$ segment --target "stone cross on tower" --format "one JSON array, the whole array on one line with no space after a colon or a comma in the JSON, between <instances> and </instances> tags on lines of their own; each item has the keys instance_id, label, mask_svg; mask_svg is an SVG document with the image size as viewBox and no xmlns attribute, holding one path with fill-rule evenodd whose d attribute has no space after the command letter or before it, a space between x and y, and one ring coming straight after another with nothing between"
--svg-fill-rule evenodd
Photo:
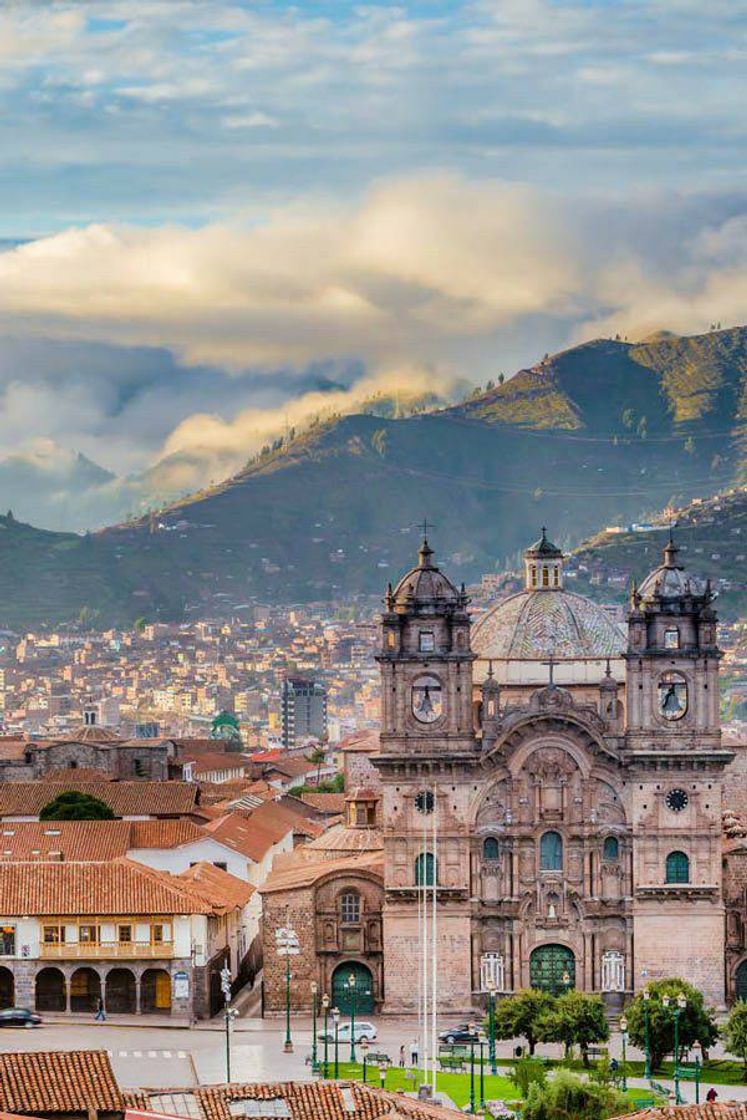
<instances>
[{"instance_id":1,"label":"stone cross on tower","mask_svg":"<svg viewBox=\"0 0 747 1120\"><path fill-rule=\"evenodd\" d=\"M548 660L542 662L543 665L547 665L549 668L549 687L555 687L554 676L554 669L557 663L553 653L551 653Z\"/></svg>"}]
</instances>

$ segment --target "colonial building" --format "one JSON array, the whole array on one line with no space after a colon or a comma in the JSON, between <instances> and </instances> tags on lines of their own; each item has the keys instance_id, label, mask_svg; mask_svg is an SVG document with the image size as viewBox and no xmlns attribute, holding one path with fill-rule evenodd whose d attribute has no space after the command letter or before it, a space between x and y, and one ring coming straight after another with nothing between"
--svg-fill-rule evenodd
<instances>
[{"instance_id":1,"label":"colonial building","mask_svg":"<svg viewBox=\"0 0 747 1120\"><path fill-rule=\"evenodd\" d=\"M385 597L380 652L382 710L378 750L353 754L357 772L373 763L377 772L374 841L380 848L354 855L357 815L309 847L336 845L349 852L342 862L311 862L308 848L283 859L265 886L265 976L279 1008L283 997L282 962L273 959L272 930L287 921L298 925L304 966L296 971L342 999L339 984L354 972L373 1006L391 1013L415 1012L419 1004L418 964L426 935L437 947L438 1009L461 1014L482 1003L489 988L502 995L531 985L557 992L572 987L602 994L611 1009L654 978L683 975L718 1005L747 987L744 888L725 884L721 855L724 778L744 765L741 753L723 749L720 732L716 619L710 587L684 571L671 536L661 563L632 593L624 626L603 608L564 587L564 557L544 533L525 553L525 588L490 608L473 626L466 591L450 582L424 540L416 564ZM734 842L726 855L747 883L747 846ZM381 921L381 944L370 938L363 914ZM311 993L298 985L293 1000L308 1008ZM731 906L726 972L725 903ZM358 915L349 930L346 914Z\"/></svg>"},{"instance_id":2,"label":"colonial building","mask_svg":"<svg viewBox=\"0 0 747 1120\"><path fill-rule=\"evenodd\" d=\"M153 1013L200 1017L215 1014L221 1005L220 972L226 963L235 977L240 962L243 916L255 888L209 864L200 863L176 876L146 868L124 858L108 863L19 862L0 864L0 1007L29 1006L43 1012L94 1011L100 998L110 1013Z\"/></svg>"},{"instance_id":3,"label":"colonial building","mask_svg":"<svg viewBox=\"0 0 747 1120\"><path fill-rule=\"evenodd\" d=\"M724 1002L724 896L721 857L722 777L734 754L721 747L715 614L709 587L683 571L671 538L659 567L633 592L624 633L601 607L563 588L563 555L544 535L526 553L526 589L493 607L472 630L467 598L438 568L425 540L416 566L388 593L382 621L382 705L380 753L375 760L383 782L385 1007L390 1013L415 1010L411 963L421 953L418 908L424 892L436 887L439 1001L443 1009L464 1010L490 986L504 993L531 985L556 990L571 986L602 993L612 1004L657 976L684 975L718 1005Z\"/></svg>"}]
</instances>

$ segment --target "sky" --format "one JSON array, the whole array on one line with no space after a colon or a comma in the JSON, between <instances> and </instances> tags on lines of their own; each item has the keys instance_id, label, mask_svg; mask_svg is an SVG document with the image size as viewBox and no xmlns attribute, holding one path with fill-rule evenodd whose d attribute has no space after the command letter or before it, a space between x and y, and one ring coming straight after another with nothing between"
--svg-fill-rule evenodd
<instances>
[{"instance_id":1,"label":"sky","mask_svg":"<svg viewBox=\"0 0 747 1120\"><path fill-rule=\"evenodd\" d=\"M86 0L80 3L6 0L0 11L0 486L26 515L51 527L105 520L156 482L187 490L238 468L270 435L326 406L350 408L373 391L449 393L532 363L548 351L617 330L634 339L659 328L688 333L744 322L747 303L747 218L745 173L747 4L740 0L426 0L400 4L226 0ZM80 467L79 452L102 467L102 478ZM89 505L79 503L80 488L103 487Z\"/></svg>"}]
</instances>

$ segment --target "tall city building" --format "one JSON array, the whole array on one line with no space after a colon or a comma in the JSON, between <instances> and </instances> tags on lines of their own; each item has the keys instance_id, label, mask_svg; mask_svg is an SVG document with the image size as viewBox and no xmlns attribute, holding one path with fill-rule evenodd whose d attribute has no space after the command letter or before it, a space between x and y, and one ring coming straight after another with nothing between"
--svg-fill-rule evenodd
<instances>
[{"instance_id":1,"label":"tall city building","mask_svg":"<svg viewBox=\"0 0 747 1120\"><path fill-rule=\"evenodd\" d=\"M327 735L327 689L317 681L294 676L285 679L282 686L281 699L282 739L285 748L289 750L309 738L321 739Z\"/></svg>"}]
</instances>

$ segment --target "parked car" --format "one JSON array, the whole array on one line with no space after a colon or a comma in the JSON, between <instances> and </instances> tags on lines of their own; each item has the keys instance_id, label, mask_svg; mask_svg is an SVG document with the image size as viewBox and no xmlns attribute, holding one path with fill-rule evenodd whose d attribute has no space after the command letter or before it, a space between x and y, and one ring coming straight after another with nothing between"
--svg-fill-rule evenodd
<instances>
[{"instance_id":1,"label":"parked car","mask_svg":"<svg viewBox=\"0 0 747 1120\"><path fill-rule=\"evenodd\" d=\"M477 1040L477 1035L470 1032L468 1023L459 1025L439 1032L439 1041L449 1044L469 1044Z\"/></svg>"},{"instance_id":2,"label":"parked car","mask_svg":"<svg viewBox=\"0 0 747 1120\"><path fill-rule=\"evenodd\" d=\"M0 1010L0 1027L21 1027L31 1028L39 1026L42 1022L42 1018L38 1013L25 1008L17 1008L13 1007Z\"/></svg>"},{"instance_id":3,"label":"parked car","mask_svg":"<svg viewBox=\"0 0 747 1120\"><path fill-rule=\"evenodd\" d=\"M355 1020L355 1040L357 1044L364 1039L370 1042L376 1040L377 1036L377 1032L375 1026L371 1022ZM350 1043L351 1039L351 1023L348 1022L339 1024L338 1033L338 1039L339 1043L345 1042ZM335 1036L334 1029L329 1029L326 1035L326 1040L334 1042ZM318 1036L323 1042L325 1039L325 1034L323 1032Z\"/></svg>"}]
</instances>

